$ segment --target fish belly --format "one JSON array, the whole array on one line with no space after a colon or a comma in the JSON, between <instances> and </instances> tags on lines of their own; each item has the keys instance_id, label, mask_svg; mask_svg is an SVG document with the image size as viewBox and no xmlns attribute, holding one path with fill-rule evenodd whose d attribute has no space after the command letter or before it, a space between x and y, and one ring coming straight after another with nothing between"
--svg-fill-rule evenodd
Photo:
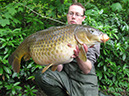
<instances>
[{"instance_id":1,"label":"fish belly","mask_svg":"<svg viewBox=\"0 0 129 96\"><path fill-rule=\"evenodd\" d=\"M74 53L73 49L74 50L75 50L76 44L72 44L72 47L70 47L69 48L68 43L62 43L57 45L54 47L52 47L48 46L50 47L45 47L33 48L30 50L31 52L30 51L32 59L36 62L35 63L42 65L48 65L52 63L55 65L68 63L72 61L73 60L72 56Z\"/></svg>"}]
</instances>

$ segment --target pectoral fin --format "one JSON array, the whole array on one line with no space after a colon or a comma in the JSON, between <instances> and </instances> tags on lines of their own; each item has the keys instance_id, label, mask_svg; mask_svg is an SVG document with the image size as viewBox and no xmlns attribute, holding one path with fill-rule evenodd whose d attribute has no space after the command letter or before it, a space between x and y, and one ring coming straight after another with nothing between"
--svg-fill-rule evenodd
<instances>
[{"instance_id":1,"label":"pectoral fin","mask_svg":"<svg viewBox=\"0 0 129 96\"><path fill-rule=\"evenodd\" d=\"M24 60L27 61L29 60L31 56L29 54L25 54L24 56Z\"/></svg>"},{"instance_id":2,"label":"pectoral fin","mask_svg":"<svg viewBox=\"0 0 129 96\"><path fill-rule=\"evenodd\" d=\"M83 45L82 45L80 49L79 56L78 56L82 61L86 62L87 59L86 52Z\"/></svg>"},{"instance_id":3,"label":"pectoral fin","mask_svg":"<svg viewBox=\"0 0 129 96\"><path fill-rule=\"evenodd\" d=\"M54 71L56 71L58 65L53 65L55 66L52 66L51 70Z\"/></svg>"},{"instance_id":4,"label":"pectoral fin","mask_svg":"<svg viewBox=\"0 0 129 96\"><path fill-rule=\"evenodd\" d=\"M54 63L50 64L47 66L43 68L42 73L44 73L47 69L53 65L53 64Z\"/></svg>"},{"instance_id":5,"label":"pectoral fin","mask_svg":"<svg viewBox=\"0 0 129 96\"><path fill-rule=\"evenodd\" d=\"M90 42L88 38L86 33L82 31L77 32L75 34L75 38L78 42L79 44L83 44L85 42Z\"/></svg>"}]
</instances>

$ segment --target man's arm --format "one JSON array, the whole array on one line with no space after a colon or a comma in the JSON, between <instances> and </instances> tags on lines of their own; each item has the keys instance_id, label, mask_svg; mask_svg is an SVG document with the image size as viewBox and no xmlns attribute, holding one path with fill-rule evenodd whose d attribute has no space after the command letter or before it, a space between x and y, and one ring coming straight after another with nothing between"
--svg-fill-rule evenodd
<instances>
[{"instance_id":1,"label":"man's arm","mask_svg":"<svg viewBox=\"0 0 129 96\"><path fill-rule=\"evenodd\" d=\"M80 68L83 72L85 74L87 74L91 71L92 67L91 61L87 59L87 61L85 62L81 60L79 60L81 59L77 57L76 60Z\"/></svg>"},{"instance_id":2,"label":"man's arm","mask_svg":"<svg viewBox=\"0 0 129 96\"><path fill-rule=\"evenodd\" d=\"M79 54L79 49L77 45L76 50L74 50L74 55L71 57L76 58L77 63L82 71L83 71L84 74L88 74L91 70L93 66L93 65L96 61L100 54L100 44L98 44L94 46L91 48L87 48L87 47L84 43L83 45L85 50L87 54L87 61L85 62L81 60L78 56ZM59 65L58 65L57 69L59 72L63 69L63 65L61 64Z\"/></svg>"},{"instance_id":3,"label":"man's arm","mask_svg":"<svg viewBox=\"0 0 129 96\"><path fill-rule=\"evenodd\" d=\"M85 74L87 74L91 71L92 67L91 61L87 59L87 61L85 61L85 62L81 60L78 56L79 54L79 49L77 45L76 50L74 50L74 55L76 58L76 60L80 68L83 72ZM85 50L86 54L88 52L88 48L84 43L83 46Z\"/></svg>"},{"instance_id":4,"label":"man's arm","mask_svg":"<svg viewBox=\"0 0 129 96\"><path fill-rule=\"evenodd\" d=\"M92 67L91 61L87 59L87 61L85 62L81 60L79 59L81 58L76 57L76 60L80 68L83 72L85 74L87 74L91 71ZM58 64L57 71L60 71L58 72L62 71L63 67L63 66L61 63L59 66Z\"/></svg>"},{"instance_id":5,"label":"man's arm","mask_svg":"<svg viewBox=\"0 0 129 96\"><path fill-rule=\"evenodd\" d=\"M88 74L91 70L93 66L93 65L96 61L100 54L100 44L98 44L91 47L93 48L88 48L84 43L83 46L87 54L87 61L85 62L81 60L78 56L79 52L79 49L77 45L76 50L74 50L74 55L78 64L80 68L83 72L84 74Z\"/></svg>"}]
</instances>

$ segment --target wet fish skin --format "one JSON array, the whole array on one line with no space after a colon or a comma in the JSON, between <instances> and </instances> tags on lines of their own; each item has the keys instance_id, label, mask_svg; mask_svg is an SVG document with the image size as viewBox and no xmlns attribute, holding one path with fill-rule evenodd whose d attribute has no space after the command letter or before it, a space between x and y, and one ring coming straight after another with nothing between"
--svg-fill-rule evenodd
<instances>
[{"instance_id":1,"label":"wet fish skin","mask_svg":"<svg viewBox=\"0 0 129 96\"><path fill-rule=\"evenodd\" d=\"M83 48L82 44L86 44L89 47L97 43L100 43L108 41L109 37L105 34L99 31L99 30L89 26L79 25L67 25L65 26L60 26L51 28L37 32L27 37L18 47L12 54L9 58L9 64L11 64L15 72L19 72L20 71L20 67L21 59L23 56L25 61L26 61L30 59L30 57L38 64L42 65L46 65L48 66L44 71L44 72L51 66L56 66L59 64L63 64L71 62L73 60L72 56L74 53L73 49L74 50L75 50L77 45L81 46L80 49ZM85 50L82 50L82 53L85 54ZM85 57L84 61L85 59L86 61L86 54ZM83 56L82 54L81 56ZM56 67L55 68L56 70Z\"/></svg>"}]
</instances>

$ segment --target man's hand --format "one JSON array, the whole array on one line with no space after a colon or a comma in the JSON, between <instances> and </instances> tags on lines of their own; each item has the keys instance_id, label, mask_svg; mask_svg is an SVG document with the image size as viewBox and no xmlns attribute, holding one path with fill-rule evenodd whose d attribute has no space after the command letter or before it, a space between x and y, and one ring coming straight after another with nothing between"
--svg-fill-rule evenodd
<instances>
[{"instance_id":1,"label":"man's hand","mask_svg":"<svg viewBox=\"0 0 129 96\"><path fill-rule=\"evenodd\" d=\"M77 61L80 67L85 74L89 73L91 69L92 68L91 63L89 60L86 62L81 61L79 57L78 59L79 51L80 51L78 46L76 46L76 49L74 51L74 56L73 54L72 58L76 58ZM63 66L61 63L59 66L58 64L57 71L60 71L58 72L62 71L63 67ZM88 51L88 46L87 48L86 44L83 44L84 49L87 54Z\"/></svg>"},{"instance_id":2,"label":"man's hand","mask_svg":"<svg viewBox=\"0 0 129 96\"><path fill-rule=\"evenodd\" d=\"M57 71L60 72L62 71L63 67L62 63L61 65L60 63L57 67Z\"/></svg>"},{"instance_id":3,"label":"man's hand","mask_svg":"<svg viewBox=\"0 0 129 96\"><path fill-rule=\"evenodd\" d=\"M79 50L78 46L76 46L76 50L74 50L74 55L71 57L76 58L76 60L80 68L83 72L85 74L87 74L91 71L92 67L91 61L87 59L87 60L88 61L84 62L78 57L79 55ZM87 48L86 44L83 44L84 49L87 54L88 51L88 46Z\"/></svg>"},{"instance_id":4,"label":"man's hand","mask_svg":"<svg viewBox=\"0 0 129 96\"><path fill-rule=\"evenodd\" d=\"M74 50L74 55L71 57L75 58L78 57L80 51L78 46L76 46L76 50ZM87 54L88 51L88 46L87 48L86 44L83 44L84 49Z\"/></svg>"}]
</instances>

